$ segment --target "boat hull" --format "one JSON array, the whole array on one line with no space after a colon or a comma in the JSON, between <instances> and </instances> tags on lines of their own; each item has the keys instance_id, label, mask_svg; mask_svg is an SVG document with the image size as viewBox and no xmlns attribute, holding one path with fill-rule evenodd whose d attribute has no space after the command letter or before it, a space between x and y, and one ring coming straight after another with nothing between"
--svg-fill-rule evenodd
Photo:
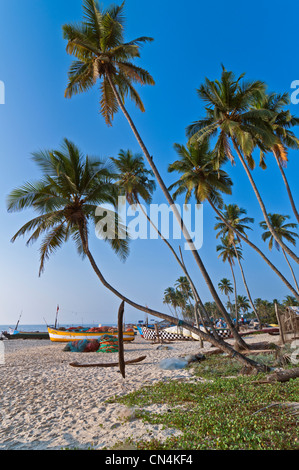
<instances>
[{"instance_id":1,"label":"boat hull","mask_svg":"<svg viewBox=\"0 0 299 470\"><path fill-rule=\"evenodd\" d=\"M47 332L19 332L14 334L6 333L8 332L3 332L3 336L10 340L25 339L49 339L49 333Z\"/></svg>"},{"instance_id":2,"label":"boat hull","mask_svg":"<svg viewBox=\"0 0 299 470\"><path fill-rule=\"evenodd\" d=\"M49 335L51 341L56 342L67 342L85 340L92 340L97 339L104 335L108 335L113 336L117 338L119 333L103 332L80 332L64 331L55 329L48 327L48 331ZM134 341L135 337L134 331L127 331L129 332L123 331L123 340L127 342Z\"/></svg>"}]
</instances>

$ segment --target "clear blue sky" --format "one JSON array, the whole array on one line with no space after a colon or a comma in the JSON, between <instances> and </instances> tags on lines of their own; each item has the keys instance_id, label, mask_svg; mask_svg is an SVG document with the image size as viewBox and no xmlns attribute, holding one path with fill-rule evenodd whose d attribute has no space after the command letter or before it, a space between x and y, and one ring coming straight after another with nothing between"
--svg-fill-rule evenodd
<instances>
[{"instance_id":1,"label":"clear blue sky","mask_svg":"<svg viewBox=\"0 0 299 470\"><path fill-rule=\"evenodd\" d=\"M29 156L34 150L58 147L64 137L74 141L84 152L105 157L116 155L121 148L139 149L121 113L116 117L113 128L107 128L99 112L97 89L68 101L63 97L71 58L66 54L60 26L67 22L81 21L81 0L0 0L0 80L6 84L6 104L0 106L0 149L1 163L0 186L1 190L0 211L1 223L0 324L14 324L23 309L23 323L53 322L57 303L61 304L61 323L115 322L119 300L101 286L87 261L79 259L72 244L67 245L51 258L42 277L38 277L38 243L28 249L21 238L12 246L10 238L32 213L7 214L5 200L8 193L16 186L39 176ZM173 181L166 169L175 156L173 143L186 143L185 127L203 114L202 103L197 99L196 90L206 77L219 78L222 64L237 74L245 72L248 78L265 80L273 92L291 92L290 85L293 80L299 80L297 1L222 1L206 2L195 0L183 3L176 0L126 0L127 40L143 35L154 36L155 42L144 47L140 64L154 76L157 85L140 90L146 109L145 115L127 105L167 185ZM108 247L94 237L91 243L95 257L108 280L126 295L139 302L167 312L162 300L165 288L172 285L181 273L172 257L161 241L137 241L131 244L131 254L125 264L121 263ZM280 281L254 252L244 248L244 268L253 297L282 298L289 293ZM277 167L268 156L268 171L255 170L254 174L269 211L292 214ZM238 202L257 221L251 238L264 248L257 223L262 219L261 212L239 164L228 168L234 182L233 196L225 202ZM204 243L200 253L211 277L217 285L221 277L230 277L229 268L217 259L213 214L204 206ZM204 301L213 300L190 255L186 254L186 262ZM299 198L297 154L291 151L287 173L295 198ZM271 260L289 276L285 262L280 253L270 253ZM127 307L126 321L144 319L144 314ZM165 202L158 189L153 202ZM238 272L239 294L245 294ZM293 114L299 114L298 105L291 108Z\"/></svg>"}]
</instances>

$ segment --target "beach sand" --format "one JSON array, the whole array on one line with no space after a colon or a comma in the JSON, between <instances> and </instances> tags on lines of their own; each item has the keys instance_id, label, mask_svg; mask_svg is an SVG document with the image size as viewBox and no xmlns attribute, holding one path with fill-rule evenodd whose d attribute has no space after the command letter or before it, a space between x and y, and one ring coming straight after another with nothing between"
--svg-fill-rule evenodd
<instances>
[{"instance_id":1,"label":"beach sand","mask_svg":"<svg viewBox=\"0 0 299 470\"><path fill-rule=\"evenodd\" d=\"M146 359L140 363L126 366L126 379L122 378L117 367L109 368L76 368L69 366L71 362L87 363L118 362L118 353L75 353L62 351L66 343L56 343L46 340L25 340L3 341L5 362L0 367L0 450L57 450L65 448L94 449L112 448L116 443L125 442L129 437L136 440L157 438L162 441L169 437L180 432L173 429L163 429L163 425L151 425L134 418L132 411L120 404L106 404L105 400L116 395L124 395L144 386L167 380L197 380L200 384L201 378L195 379L188 370L161 370L158 365L162 359L206 352L214 348L208 343L204 343L204 349L200 349L198 341L175 342L168 345L173 349L157 349L158 345L145 340L138 335L132 343L125 343L125 359L129 360L145 355ZM248 343L264 341L277 342L279 336L258 335L245 338ZM152 405L145 410L154 412L164 412L168 406Z\"/></svg>"}]
</instances>

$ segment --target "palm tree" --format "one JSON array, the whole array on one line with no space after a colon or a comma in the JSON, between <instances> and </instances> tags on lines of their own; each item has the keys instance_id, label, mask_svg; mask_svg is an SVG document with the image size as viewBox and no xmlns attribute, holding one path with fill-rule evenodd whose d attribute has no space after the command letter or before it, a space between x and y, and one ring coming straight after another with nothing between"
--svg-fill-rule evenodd
<instances>
[{"instance_id":1,"label":"palm tree","mask_svg":"<svg viewBox=\"0 0 299 470\"><path fill-rule=\"evenodd\" d=\"M253 104L253 107L257 109L267 109L274 113L274 117L270 121L273 131L277 138L277 141L270 150L273 154L278 166L286 188L293 212L298 222L299 222L299 215L284 169L287 165L288 159L288 154L287 149L289 148L298 150L299 146L299 140L290 129L299 124L299 119L292 115L289 110L284 109L290 102L289 95L286 93L281 94L273 93L265 94L260 100ZM265 152L261 150L260 165L265 168L264 153L269 150L265 148Z\"/></svg>"},{"instance_id":2,"label":"palm tree","mask_svg":"<svg viewBox=\"0 0 299 470\"><path fill-rule=\"evenodd\" d=\"M176 289L180 291L185 295L188 300L189 301L193 299L193 296L191 287L189 282L186 276L181 276L176 280L175 285Z\"/></svg>"},{"instance_id":3,"label":"palm tree","mask_svg":"<svg viewBox=\"0 0 299 470\"><path fill-rule=\"evenodd\" d=\"M227 173L220 169L215 168L215 156L209 147L209 143L207 140L197 144L184 146L177 143L173 145L179 158L168 166L169 173L177 172L181 175L180 179L170 186L170 190L176 189L173 195L175 201L180 195L185 194L185 205L189 202L193 194L198 204L203 203L205 201L212 201L214 205L221 208L223 204L222 194L232 195L232 182Z\"/></svg>"},{"instance_id":4,"label":"palm tree","mask_svg":"<svg viewBox=\"0 0 299 470\"><path fill-rule=\"evenodd\" d=\"M285 307L292 306L299 306L299 303L293 296L287 295L283 301L282 303Z\"/></svg>"},{"instance_id":5,"label":"palm tree","mask_svg":"<svg viewBox=\"0 0 299 470\"><path fill-rule=\"evenodd\" d=\"M296 238L298 238L298 233L288 230L291 228L297 228L297 223L285 223L286 220L290 219L290 216L278 214L268 214L272 226L273 226L278 237L282 239L284 238L287 242L292 243L295 247L296 243ZM264 221L259 224L264 230L262 236L263 242L269 240L269 249L272 250L273 244L279 252L280 250L280 246L277 242L272 235L270 231L267 230L267 226ZM299 290L298 283L291 265L284 249L282 249L283 254L288 265L290 269L298 292Z\"/></svg>"},{"instance_id":6,"label":"palm tree","mask_svg":"<svg viewBox=\"0 0 299 470\"><path fill-rule=\"evenodd\" d=\"M214 158L214 154L209 149L209 145L208 141L203 141L199 144L184 146L176 143L174 147L179 157L179 159L170 164L168 168L169 172L177 172L181 174L180 179L172 184L169 189L171 190L176 189L173 195L175 201L180 195L185 194L184 201L186 205L194 194L197 203L202 203L206 200L211 201L216 207L222 207L223 203L222 194L231 194L231 189L232 183L226 172L220 169L215 169ZM225 310L222 314L231 329L236 341L239 343L240 347L245 347L245 343L238 333L234 326L230 317Z\"/></svg>"},{"instance_id":7,"label":"palm tree","mask_svg":"<svg viewBox=\"0 0 299 470\"><path fill-rule=\"evenodd\" d=\"M179 159L171 164L168 169L171 172L176 171L181 174L181 178L169 188L176 188L175 198L181 194L186 193L185 203L190 199L193 190L197 203L201 203L206 199L217 215L217 220L221 220L228 231L230 238L232 233L234 233L238 241L242 240L258 253L261 257L282 281L292 293L299 301L299 294L286 278L270 260L266 256L248 237L245 231L249 227L243 224L251 223L251 218L242 218L242 224L240 225L237 219L238 227L232 225L234 218L229 219L220 211L223 203L221 194L222 190L226 194L230 194L232 182L225 171L215 169L215 153L210 151L206 141L194 144L189 144L185 147L175 143L175 148L178 154ZM214 187L215 181L217 186ZM237 228L241 229L238 232Z\"/></svg>"},{"instance_id":8,"label":"palm tree","mask_svg":"<svg viewBox=\"0 0 299 470\"><path fill-rule=\"evenodd\" d=\"M134 87L135 83L142 85L153 85L154 81L150 74L133 63L135 59L140 57L140 45L153 40L148 37L141 37L129 42L124 42L124 2L118 7L113 6L105 10L101 10L96 0L83 0L84 18L80 25L67 24L63 26L64 37L67 41L67 52L76 58L69 70L69 80L65 95L69 98L78 93L87 91L100 81L101 103L101 111L107 124L111 125L115 114L120 108L126 118L149 165L169 205L177 220L192 254L211 293L220 311L225 315L226 310L220 299L209 275L175 204L153 160L124 104L126 98L128 94L140 110L144 112L144 107L139 95Z\"/></svg>"},{"instance_id":9,"label":"palm tree","mask_svg":"<svg viewBox=\"0 0 299 470\"><path fill-rule=\"evenodd\" d=\"M233 246L235 250L236 256L239 266L244 284L250 303L255 314L260 324L260 328L262 325L258 313L255 308L249 289L245 276L244 270L236 247L236 242L241 245L241 240L238 234L242 234L242 235L247 238L246 230L252 230L247 224L254 222L254 219L249 217L244 217L247 213L246 209L241 208L236 204L230 204L224 206L224 210L223 215L224 219L229 222L229 225L237 231L236 240L235 237L235 231L231 229L224 223L220 217L215 217L219 222L214 226L215 230L219 230L216 236L217 239L220 236L227 236L229 241Z\"/></svg>"},{"instance_id":10,"label":"palm tree","mask_svg":"<svg viewBox=\"0 0 299 470\"><path fill-rule=\"evenodd\" d=\"M180 276L176 281L174 285L175 285L176 290L180 293L181 293L183 301L182 304L182 312L184 317L187 318L195 318L196 320L196 307L191 304L194 299L191 286L186 276ZM192 308L193 309L193 313L191 315L191 313Z\"/></svg>"},{"instance_id":11,"label":"palm tree","mask_svg":"<svg viewBox=\"0 0 299 470\"><path fill-rule=\"evenodd\" d=\"M250 304L249 300L246 296L240 295L239 294L237 299L238 303L238 307L242 310L244 315L246 315L246 314L250 308Z\"/></svg>"},{"instance_id":12,"label":"palm tree","mask_svg":"<svg viewBox=\"0 0 299 470\"><path fill-rule=\"evenodd\" d=\"M215 149L219 166L228 159L234 164L235 159L231 147L231 143L245 171L253 189L263 214L267 226L277 243L299 264L299 257L289 249L276 234L270 222L265 205L256 185L250 170L254 168L254 162L252 154L256 146L263 150L272 147L278 142L270 122L275 116L271 110L265 109L254 109L251 104L262 99L265 93L265 85L262 81L242 82L244 74L236 79L233 73L227 71L223 68L221 80L210 81L207 78L198 90L198 95L206 103L206 117L188 126L187 133L190 143L197 142L217 137Z\"/></svg>"},{"instance_id":13,"label":"palm tree","mask_svg":"<svg viewBox=\"0 0 299 470\"><path fill-rule=\"evenodd\" d=\"M127 200L130 205L136 205L141 211L154 229L170 250L188 279L196 302L194 307L197 324L200 324L196 315L199 315L203 324L202 314L204 315L209 323L211 323L205 310L203 303L182 259L178 255L173 247L156 226L139 200L142 199L148 204L152 201L152 194L156 186L155 181L149 178L153 176L152 170L146 170L142 155L136 154L129 150L125 151L121 150L116 158L111 158L115 168L115 175L116 183L120 190L121 194L125 194Z\"/></svg>"},{"instance_id":14,"label":"palm tree","mask_svg":"<svg viewBox=\"0 0 299 470\"><path fill-rule=\"evenodd\" d=\"M98 205L108 203L116 208L117 200L117 192L112 180L109 166L98 159L93 159L88 156L84 159L78 147L65 138L61 149L35 153L33 159L43 172L43 179L35 183L27 183L11 192L8 198L8 212L19 211L28 208L33 208L39 215L24 225L12 238L13 243L18 237L31 233L26 245L29 245L37 240L40 236L44 236L40 249L40 264L39 275L44 271L45 261L71 237L74 241L80 254L84 255L81 232L87 236L87 224L89 220L95 224L99 235L104 235L105 226L96 215ZM107 229L114 232L108 237L103 236L117 254L124 260L128 254L128 244L126 230L118 220L118 224L113 224ZM117 213L112 211L110 221L117 219Z\"/></svg>"},{"instance_id":15,"label":"palm tree","mask_svg":"<svg viewBox=\"0 0 299 470\"><path fill-rule=\"evenodd\" d=\"M61 149L36 153L33 158L43 172L43 178L35 183L29 182L11 192L8 197L7 204L8 212L18 212L28 209L34 210L39 215L25 224L12 238L12 243L22 236L29 236L27 244L35 242L42 236L40 251L40 276L44 269L46 260L60 248L70 238L74 241L80 255L87 257L101 283L116 296L136 309L183 327L194 333L234 357L242 363L257 370L262 370L263 366L249 359L221 339L208 334L184 321L137 303L121 293L106 280L91 253L89 247L89 226L91 222L95 225L100 236L108 229L110 234L115 230L115 236L106 240L123 261L128 256L128 242L125 238L126 229L118 219L117 212L111 209L111 217L106 220L111 223L115 217L116 221L107 228L107 221L96 215L95 210L100 205L108 203L115 206L118 193L114 184L108 167L102 162L84 155L80 151L73 143L65 139ZM104 210L108 212L106 205Z\"/></svg>"},{"instance_id":16,"label":"palm tree","mask_svg":"<svg viewBox=\"0 0 299 470\"><path fill-rule=\"evenodd\" d=\"M236 325L237 329L238 327L238 310L237 293L237 289L235 276L233 267L235 263L234 264L234 260L236 257L236 251L238 252L238 256L242 259L242 254L238 247L236 250L228 238L229 237L226 237L221 239L221 244L216 246L216 251L220 253L219 254L218 257L222 259L223 262L228 262L230 266L232 274L234 286L235 300L235 307Z\"/></svg>"},{"instance_id":17,"label":"palm tree","mask_svg":"<svg viewBox=\"0 0 299 470\"><path fill-rule=\"evenodd\" d=\"M224 278L218 283L218 287L222 293L226 295L228 298L228 305L231 305L230 296L229 294L234 292L234 290L233 288L230 280L226 278Z\"/></svg>"},{"instance_id":18,"label":"palm tree","mask_svg":"<svg viewBox=\"0 0 299 470\"><path fill-rule=\"evenodd\" d=\"M165 289L164 294L163 303L169 306L170 309L173 308L175 317L179 318L178 317L177 308L179 307L179 303L177 294L176 290L172 287L167 287L169 288Z\"/></svg>"}]
</instances>

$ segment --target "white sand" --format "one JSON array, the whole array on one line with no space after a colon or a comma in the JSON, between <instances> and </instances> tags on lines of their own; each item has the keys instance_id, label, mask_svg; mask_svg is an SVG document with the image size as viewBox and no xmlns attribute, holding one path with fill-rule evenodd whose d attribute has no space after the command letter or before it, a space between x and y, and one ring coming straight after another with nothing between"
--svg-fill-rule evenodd
<instances>
[{"instance_id":1,"label":"white sand","mask_svg":"<svg viewBox=\"0 0 299 470\"><path fill-rule=\"evenodd\" d=\"M145 385L150 385L158 381L169 380L195 380L186 369L172 371L159 369L159 362L165 358L194 354L206 351L199 349L199 343L195 341L176 342L171 344L172 350L157 350L157 345L143 339L138 335L133 342L125 344L125 360L133 359L144 355L148 356L142 363L126 366L126 380L122 379L117 367L109 368L73 368L68 364L75 361L82 363L117 362L118 358L117 353L74 353L62 351L66 343L55 343L45 340L23 340L3 341L5 350L5 364L0 366L1 389L0 394L0 449L27 449L34 450L72 448L86 449L90 447L95 449L110 448L120 442L124 442L129 438L137 440L155 438L163 441L169 436L177 434L177 430L164 428L160 425L151 425L143 423L132 416L127 420L128 409L119 404L106 404L105 400L114 395L124 395ZM153 405L145 410L155 412L164 411L168 408ZM262 336L258 335L258 341L262 341L266 338L273 342L277 337ZM204 343L206 350L211 347L209 343Z\"/></svg>"}]
</instances>

